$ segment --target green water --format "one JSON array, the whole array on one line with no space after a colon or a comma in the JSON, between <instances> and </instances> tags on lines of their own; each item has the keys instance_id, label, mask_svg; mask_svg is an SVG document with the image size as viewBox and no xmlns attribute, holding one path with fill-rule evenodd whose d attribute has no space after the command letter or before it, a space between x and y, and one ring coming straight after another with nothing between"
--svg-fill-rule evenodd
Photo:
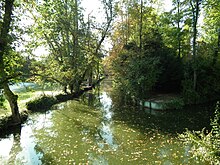
<instances>
[{"instance_id":1,"label":"green water","mask_svg":"<svg viewBox=\"0 0 220 165\"><path fill-rule=\"evenodd\" d=\"M198 130L209 125L211 112L205 108L200 107L203 111L199 111L195 108L192 108L180 111L170 111L164 112L156 111L142 110L138 107L131 107L123 105L118 105L111 96L111 91L109 86L110 82L103 81L100 89L96 88L94 91L87 93L79 99L70 101L56 105L48 111L44 113L37 113L31 114L30 119L23 125L21 129L16 130L4 137L0 138L0 164L5 165L11 164L20 165L39 165L43 164L60 165L76 164L113 165L125 164L138 165L152 165L156 164L160 165L201 164L206 164L191 156L189 152L190 146L185 147L177 138L177 132L181 133L185 128Z\"/></svg>"}]
</instances>

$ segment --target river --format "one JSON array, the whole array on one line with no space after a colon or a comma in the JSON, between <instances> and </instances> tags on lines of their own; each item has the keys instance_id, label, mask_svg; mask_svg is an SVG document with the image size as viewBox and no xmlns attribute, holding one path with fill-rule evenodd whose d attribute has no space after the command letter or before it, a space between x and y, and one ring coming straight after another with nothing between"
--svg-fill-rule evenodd
<instances>
[{"instance_id":1,"label":"river","mask_svg":"<svg viewBox=\"0 0 220 165\"><path fill-rule=\"evenodd\" d=\"M111 82L107 80L102 82L101 87L86 93L80 98L55 105L49 110L42 113L32 113L26 123L22 125L21 129L14 130L13 132L0 138L0 161L1 165L35 165L48 164L55 165L80 164L103 165L117 165L121 164L130 165L151 165L156 164L160 165L201 164L206 164L195 158L192 158L189 152L190 146L184 146L181 141L177 138L177 133L181 133L187 128L190 130L200 130L204 127L208 127L210 122L211 111L201 106L199 111L197 108L193 107L179 111L154 111L142 110L138 107L132 107L124 105L120 105L114 102L111 93Z\"/></svg>"}]
</instances>

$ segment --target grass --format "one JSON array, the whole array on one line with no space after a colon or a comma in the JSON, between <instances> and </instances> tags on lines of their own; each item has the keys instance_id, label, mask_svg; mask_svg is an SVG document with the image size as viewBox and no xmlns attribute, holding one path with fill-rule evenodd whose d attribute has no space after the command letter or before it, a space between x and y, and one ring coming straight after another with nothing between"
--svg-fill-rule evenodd
<instances>
[{"instance_id":1,"label":"grass","mask_svg":"<svg viewBox=\"0 0 220 165\"><path fill-rule=\"evenodd\" d=\"M45 95L54 95L61 92L57 91L54 91L54 90L50 88L48 89L50 90L46 89L43 91L41 87L40 89L38 85L36 88L22 88L22 89L18 91L17 89L14 93L14 94L18 95L18 104L20 112L26 110L26 103L39 97ZM0 120L5 117L11 115L10 107L8 102L6 99L3 103L3 106L0 106Z\"/></svg>"}]
</instances>

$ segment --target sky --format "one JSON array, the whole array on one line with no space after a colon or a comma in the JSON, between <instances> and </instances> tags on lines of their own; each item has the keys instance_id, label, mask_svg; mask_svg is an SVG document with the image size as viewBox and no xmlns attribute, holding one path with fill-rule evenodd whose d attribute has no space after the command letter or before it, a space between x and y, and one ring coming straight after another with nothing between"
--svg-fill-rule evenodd
<instances>
[{"instance_id":1,"label":"sky","mask_svg":"<svg viewBox=\"0 0 220 165\"><path fill-rule=\"evenodd\" d=\"M85 9L84 14L86 20L89 13L90 14L94 16L98 22L103 19L104 14L102 12L101 14L102 7L101 0L81 0L81 6ZM37 49L33 51L33 55L34 54L38 56L40 56L44 54L48 54L48 52L44 49L46 48L41 47L37 48ZM171 9L172 5L172 0L162 0L163 2L165 11L169 11ZM29 22L25 22L28 24L30 23L30 19L29 21L27 20ZM109 47L109 45L107 49L111 48Z\"/></svg>"},{"instance_id":2,"label":"sky","mask_svg":"<svg viewBox=\"0 0 220 165\"><path fill-rule=\"evenodd\" d=\"M81 6L85 9L84 15L86 20L89 13L90 14L94 16L95 16L96 20L96 21L101 22L101 21L103 17L103 13L101 13L102 7L101 0L82 0L81 2ZM172 7L172 0L162 0L162 2L164 5L164 9L165 11L169 11ZM107 41L103 44L105 44L105 48L106 50L111 49L111 47L110 42Z\"/></svg>"},{"instance_id":3,"label":"sky","mask_svg":"<svg viewBox=\"0 0 220 165\"><path fill-rule=\"evenodd\" d=\"M98 11L100 6L101 6L100 0L82 0L81 5L82 3L82 5L85 9L85 15L87 15L91 12L95 14L99 12L96 11ZM161 0L164 5L165 11L169 11L171 9L172 5L172 0Z\"/></svg>"}]
</instances>

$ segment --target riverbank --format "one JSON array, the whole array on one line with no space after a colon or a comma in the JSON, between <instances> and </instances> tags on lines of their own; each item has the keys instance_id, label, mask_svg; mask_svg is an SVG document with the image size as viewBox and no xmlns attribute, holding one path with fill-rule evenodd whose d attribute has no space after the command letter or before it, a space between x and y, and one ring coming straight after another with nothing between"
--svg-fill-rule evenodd
<instances>
[{"instance_id":1,"label":"riverbank","mask_svg":"<svg viewBox=\"0 0 220 165\"><path fill-rule=\"evenodd\" d=\"M22 106L20 108L22 107L22 111L20 111L21 119L22 119L22 123L25 123L28 118L29 112L29 111L34 112L40 111L44 111L47 109L48 109L55 104L56 104L70 100L80 97L83 93L93 89L98 84L106 77L103 77L96 81L90 86L83 87L79 92L77 92L70 94L59 94L55 95L53 94L47 95L47 93L43 92L44 94L43 96L37 95L39 96L32 100L29 99L31 98L25 98L28 97L28 96L31 97L31 96L28 92L22 96L22 101L20 98L20 104L22 104ZM12 124L11 115L7 114L11 112L7 112L9 108L10 107L6 105L5 110L5 115L2 114L0 117L0 135L5 134L5 132L9 130L14 128L15 126L16 125Z\"/></svg>"},{"instance_id":2,"label":"riverbank","mask_svg":"<svg viewBox=\"0 0 220 165\"><path fill-rule=\"evenodd\" d=\"M43 111L50 108L52 106L59 103L74 99L80 97L83 93L93 89L98 84L104 79L104 78L105 77L101 78L95 82L90 86L83 87L82 89L77 92L72 93L68 94L60 94L53 96L47 96L45 95L41 97L34 100L29 101L26 105L26 108L30 111L36 112L39 111Z\"/></svg>"},{"instance_id":3,"label":"riverbank","mask_svg":"<svg viewBox=\"0 0 220 165\"><path fill-rule=\"evenodd\" d=\"M220 98L211 98L208 100L204 101L201 100L194 103L192 103L186 102L186 101L181 94L165 93L167 94L156 94L152 95L149 99L144 100L139 104L145 108L156 110L180 110L184 108L185 107L197 106L202 105L207 105L215 103L220 100Z\"/></svg>"},{"instance_id":4,"label":"riverbank","mask_svg":"<svg viewBox=\"0 0 220 165\"><path fill-rule=\"evenodd\" d=\"M20 110L21 120L22 118L22 123L25 123L28 118L29 112L29 111L34 112L40 111L44 111L47 109L48 109L55 104L56 104L70 100L80 97L83 93L93 89L98 84L106 77L103 77L96 81L90 86L83 87L79 92L70 94L59 94L55 95L53 94L47 95L47 92L43 92L44 94L45 95L36 97L32 100L31 101L30 97L33 97L33 93L32 96L27 92L28 93L23 96L22 95L22 100L19 98L21 106L19 108L21 109L22 106L22 110L21 112ZM5 134L5 132L9 130L14 128L15 126L12 124L11 115L7 114L11 112L7 112L9 108L9 106L6 106L5 109L5 115L1 115L0 118L0 135Z\"/></svg>"},{"instance_id":5,"label":"riverbank","mask_svg":"<svg viewBox=\"0 0 220 165\"><path fill-rule=\"evenodd\" d=\"M182 96L175 94L156 94L149 99L142 102L140 102L140 105L145 107L146 108L157 110L165 110L182 109L185 105L183 98L180 97Z\"/></svg>"},{"instance_id":6,"label":"riverbank","mask_svg":"<svg viewBox=\"0 0 220 165\"><path fill-rule=\"evenodd\" d=\"M45 112L30 113L28 121L23 124L21 129L15 130L6 136L0 139L0 148L4 148L0 154L0 160L1 164L11 164L7 162L27 165L32 164L98 164L132 164L180 164L184 162L187 164L204 164L192 158L188 150L177 137L177 133L182 133L186 128L190 130L200 130L205 127L209 126L210 116L210 108L200 109L185 109L182 111L168 111L164 113L161 111L160 115L156 116L141 110L137 106L125 105L121 105L116 102L119 98L113 98L111 94L110 82L104 80L98 88L96 85L96 89L88 92L77 100L70 100L51 107L49 111Z\"/></svg>"},{"instance_id":7,"label":"riverbank","mask_svg":"<svg viewBox=\"0 0 220 165\"><path fill-rule=\"evenodd\" d=\"M18 126L18 125L13 123L11 114L10 116L5 116L1 118L0 119L0 137L3 133L4 135L4 132L9 131L14 128ZM22 124L25 123L28 118L28 111L25 110L20 113Z\"/></svg>"}]
</instances>

